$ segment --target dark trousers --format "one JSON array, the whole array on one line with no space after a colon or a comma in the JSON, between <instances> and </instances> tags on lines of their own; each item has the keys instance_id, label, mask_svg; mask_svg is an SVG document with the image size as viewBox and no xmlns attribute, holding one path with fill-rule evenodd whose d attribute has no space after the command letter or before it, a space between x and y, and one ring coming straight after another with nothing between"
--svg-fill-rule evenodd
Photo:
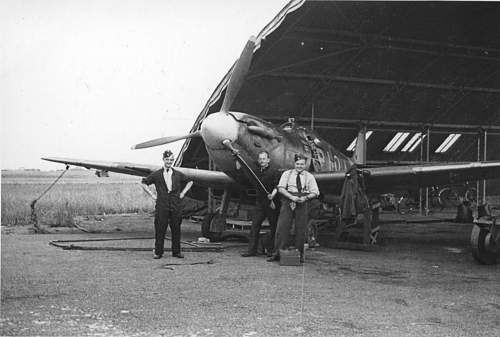
<instances>
[{"instance_id":1,"label":"dark trousers","mask_svg":"<svg viewBox=\"0 0 500 337\"><path fill-rule=\"evenodd\" d=\"M279 208L273 209L269 208L270 200L265 202L258 202L256 206L252 220L252 224L249 238L248 253L255 254L257 253L259 239L259 235L261 228L262 222L267 218L269 222L270 226L270 245L273 245L268 248L272 251L274 247L275 236L277 225L279 210Z\"/></svg>"},{"instance_id":2,"label":"dark trousers","mask_svg":"<svg viewBox=\"0 0 500 337\"><path fill-rule=\"evenodd\" d=\"M309 201L300 204L296 202L296 207L293 211L290 206L290 200L283 198L277 226L274 255L279 255L279 250L287 248L289 236L293 218L295 217L295 247L303 254L308 220L309 206Z\"/></svg>"},{"instance_id":3,"label":"dark trousers","mask_svg":"<svg viewBox=\"0 0 500 337\"><path fill-rule=\"evenodd\" d=\"M166 231L168 226L170 226L171 233L172 249L172 254L177 254L181 252L180 244L182 215L178 210L173 210L165 208L163 209L157 209L155 213L155 219L154 223L155 227L155 254L161 256L163 255L164 249L164 244Z\"/></svg>"}]
</instances>

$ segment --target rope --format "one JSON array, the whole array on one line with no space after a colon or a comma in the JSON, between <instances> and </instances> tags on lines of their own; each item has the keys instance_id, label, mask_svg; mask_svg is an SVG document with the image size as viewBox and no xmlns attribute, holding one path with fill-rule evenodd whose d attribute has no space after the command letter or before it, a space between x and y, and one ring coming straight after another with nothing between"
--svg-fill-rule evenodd
<instances>
[{"instance_id":1,"label":"rope","mask_svg":"<svg viewBox=\"0 0 500 337\"><path fill-rule=\"evenodd\" d=\"M61 243L82 242L95 242L112 241L135 240L155 239L153 238L156 238L152 236L149 236L145 237L133 237L111 238L88 239L65 240L55 240L50 242L53 242ZM180 243L195 247L214 246L223 246L219 243L201 244L180 240ZM171 237L167 236L165 236L165 240L172 241Z\"/></svg>"},{"instance_id":2,"label":"rope","mask_svg":"<svg viewBox=\"0 0 500 337\"><path fill-rule=\"evenodd\" d=\"M66 165L66 168L55 180L38 198L32 201L32 204L34 204L40 199L56 184L68 170L69 169L69 165Z\"/></svg>"},{"instance_id":3,"label":"rope","mask_svg":"<svg viewBox=\"0 0 500 337\"><path fill-rule=\"evenodd\" d=\"M216 262L212 259L209 259L211 260L201 262L183 263L169 263L162 265L165 266L176 266L191 265L208 264L213 264Z\"/></svg>"},{"instance_id":4,"label":"rope","mask_svg":"<svg viewBox=\"0 0 500 337\"><path fill-rule=\"evenodd\" d=\"M304 299L304 293L305 275L305 259L306 255L305 253L306 249L304 249L303 255L304 259L304 263L302 265L302 277L301 296L300 317L300 327L303 328L303 317Z\"/></svg>"},{"instance_id":5,"label":"rope","mask_svg":"<svg viewBox=\"0 0 500 337\"><path fill-rule=\"evenodd\" d=\"M35 199L30 203L31 211L31 218L30 220L33 225L35 232L40 233L45 233L45 232L38 224L35 207L38 200L39 200L57 183L68 170L70 165L66 165L66 168L55 180L39 197Z\"/></svg>"},{"instance_id":6,"label":"rope","mask_svg":"<svg viewBox=\"0 0 500 337\"><path fill-rule=\"evenodd\" d=\"M72 244L67 245L58 243L54 241L50 241L49 245L60 248L64 250L74 250L97 251L140 251L151 252L151 248L131 247L120 247L104 246L100 247L90 246L84 246ZM213 246L211 247L188 247L182 248L182 251L187 252L220 252L224 251L225 247L220 246ZM169 252L172 250L169 248L164 248L164 250Z\"/></svg>"},{"instance_id":7,"label":"rope","mask_svg":"<svg viewBox=\"0 0 500 337\"><path fill-rule=\"evenodd\" d=\"M152 239L155 237L124 237L122 238L112 238L90 239L62 240L54 240L49 242L49 245L67 250L82 250L105 251L151 251L151 248L133 247L123 247L101 246L88 246L76 245L73 243L101 242L105 241L136 240ZM188 245L188 247L182 247L182 251L193 252L221 252L228 248L242 247L238 245L230 245L224 246L218 243L205 244L201 244L184 241L181 241L182 244ZM166 235L165 240L171 240L171 238ZM164 251L171 251L171 248L165 248Z\"/></svg>"}]
</instances>

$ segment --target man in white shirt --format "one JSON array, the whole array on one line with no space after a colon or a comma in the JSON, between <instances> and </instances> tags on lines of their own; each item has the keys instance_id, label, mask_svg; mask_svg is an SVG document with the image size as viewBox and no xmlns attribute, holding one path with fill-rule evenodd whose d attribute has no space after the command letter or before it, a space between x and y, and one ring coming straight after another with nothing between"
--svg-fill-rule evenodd
<instances>
[{"instance_id":1,"label":"man in white shirt","mask_svg":"<svg viewBox=\"0 0 500 337\"><path fill-rule=\"evenodd\" d=\"M303 254L308 220L309 206L309 201L319 196L319 191L316 180L312 174L305 170L306 166L306 158L298 153L295 157L295 168L284 172L281 177L277 187L279 192L282 196L282 203L277 228L275 243L275 250L273 256L267 261L278 261L280 257L279 254L280 249L285 249L287 245L289 233L292 223L293 218L295 215L295 246L300 252L301 256L300 258L302 263L304 261Z\"/></svg>"}]
</instances>

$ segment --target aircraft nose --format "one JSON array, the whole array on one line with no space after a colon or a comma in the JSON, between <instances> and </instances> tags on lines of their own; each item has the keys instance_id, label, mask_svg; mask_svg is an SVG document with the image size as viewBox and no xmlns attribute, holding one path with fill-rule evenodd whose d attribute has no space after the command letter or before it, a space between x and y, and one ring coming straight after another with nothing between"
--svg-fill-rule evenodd
<instances>
[{"instance_id":1,"label":"aircraft nose","mask_svg":"<svg viewBox=\"0 0 500 337\"><path fill-rule=\"evenodd\" d=\"M218 112L209 115L205 118L201 126L201 135L206 145L214 149L225 148L222 142L227 139L232 142L236 141L238 136L239 124L233 117L227 113Z\"/></svg>"}]
</instances>

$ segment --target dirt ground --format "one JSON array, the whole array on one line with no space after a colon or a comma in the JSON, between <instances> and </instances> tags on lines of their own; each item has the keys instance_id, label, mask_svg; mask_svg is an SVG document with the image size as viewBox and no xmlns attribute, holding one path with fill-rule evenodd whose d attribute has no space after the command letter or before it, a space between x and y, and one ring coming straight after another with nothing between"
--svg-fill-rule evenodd
<instances>
[{"instance_id":1,"label":"dirt ground","mask_svg":"<svg viewBox=\"0 0 500 337\"><path fill-rule=\"evenodd\" d=\"M133 251L110 251L64 250L48 245L50 240L64 240L152 236L151 218L130 216L88 219L81 223L91 229L105 229L105 233L87 233L61 228L54 234L32 234L27 227L2 227L1 250L1 335L10 336L310 336L500 336L500 266L479 266L471 256L468 244L470 225L442 224L411 225L405 224L392 224L382 228L380 248L372 252L320 248L307 251L304 267L286 267L265 261L263 256L244 258L239 255L245 246L231 241L223 252L186 252L184 260L175 259L166 254L162 260L152 260L152 239L81 243L93 247L138 248ZM183 240L197 239L200 225L185 221L183 225Z\"/></svg>"}]
</instances>

